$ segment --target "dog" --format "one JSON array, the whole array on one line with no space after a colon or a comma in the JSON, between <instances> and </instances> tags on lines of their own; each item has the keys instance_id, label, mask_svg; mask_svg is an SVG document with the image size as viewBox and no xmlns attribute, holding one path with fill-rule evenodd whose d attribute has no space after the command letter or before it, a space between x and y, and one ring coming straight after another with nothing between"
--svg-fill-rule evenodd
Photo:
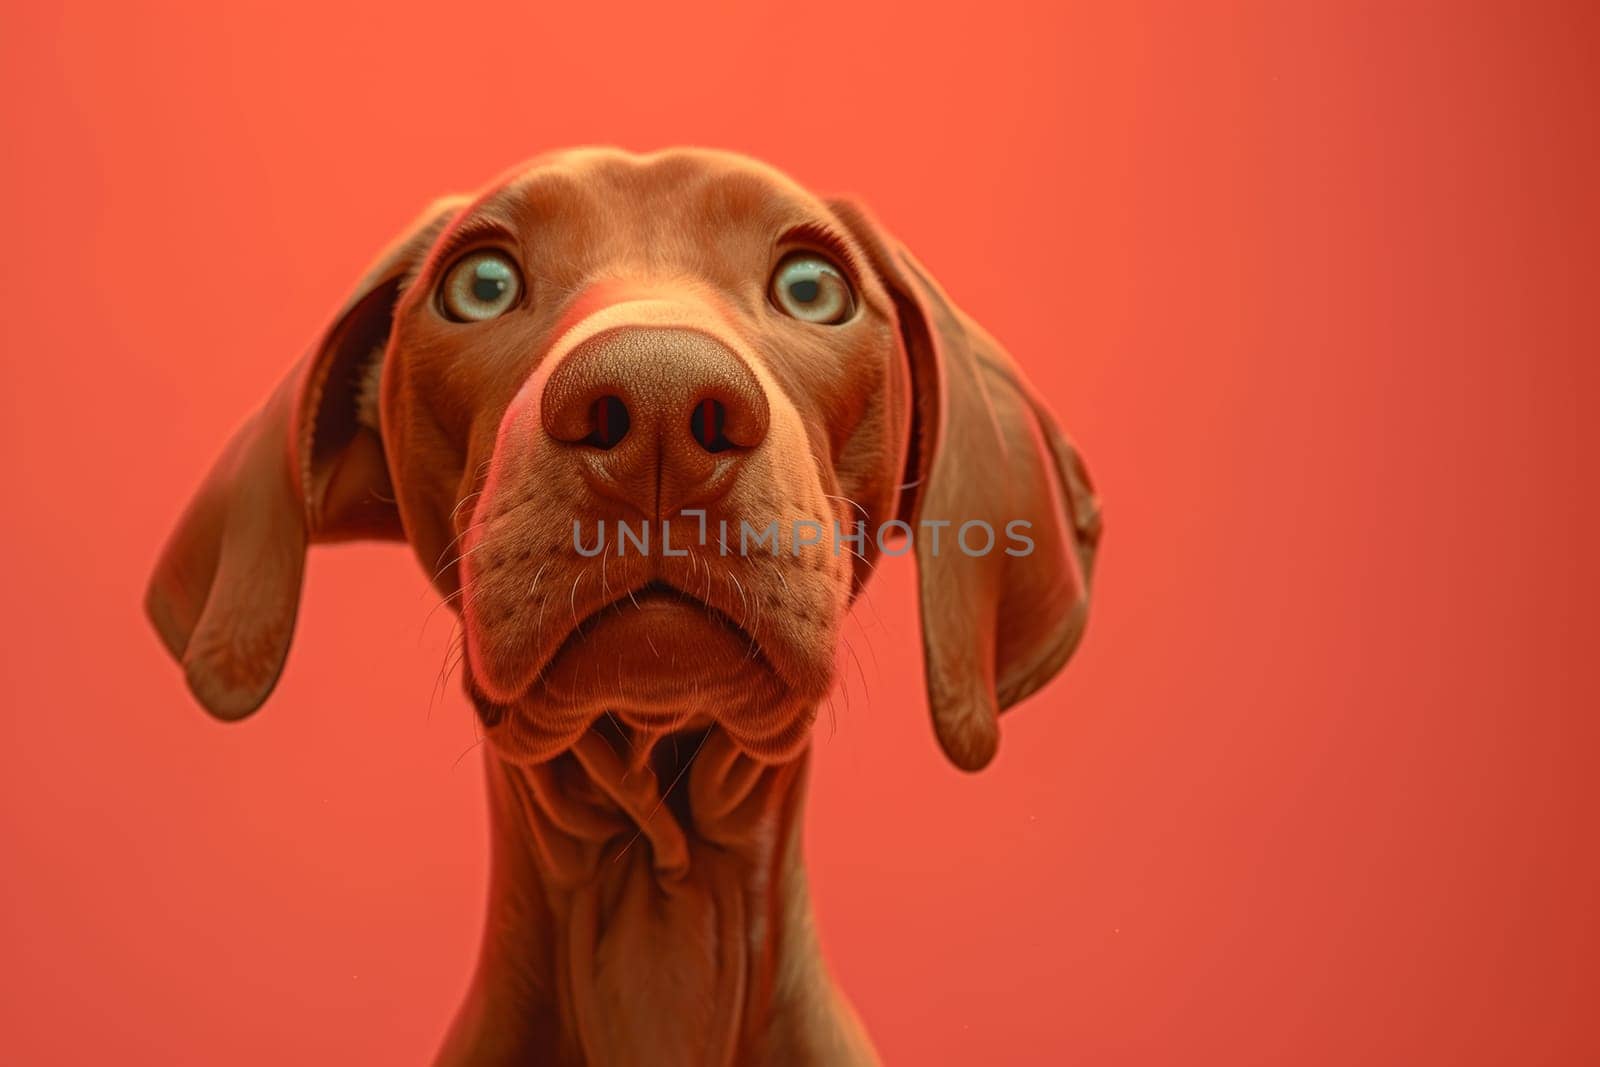
<instances>
[{"instance_id":1,"label":"dog","mask_svg":"<svg viewBox=\"0 0 1600 1067\"><path fill-rule=\"evenodd\" d=\"M1049 681L1081 641L1101 523L1098 501L1080 456L1004 349L951 302L920 264L857 203L818 198L776 169L731 153L686 148L645 155L591 148L546 154L472 196L437 200L383 251L318 341L225 448L165 546L148 589L146 611L197 700L220 720L249 716L272 691L291 642L308 545L350 539L404 539L461 619L465 684L484 733L492 832L491 904L477 972L437 1058L441 1064L861 1064L877 1062L871 1042L826 970L813 929L799 843L808 738L819 704L831 690L841 621L884 555L916 556L928 699L939 746L959 768L978 770L996 753L999 713Z\"/></svg>"}]
</instances>

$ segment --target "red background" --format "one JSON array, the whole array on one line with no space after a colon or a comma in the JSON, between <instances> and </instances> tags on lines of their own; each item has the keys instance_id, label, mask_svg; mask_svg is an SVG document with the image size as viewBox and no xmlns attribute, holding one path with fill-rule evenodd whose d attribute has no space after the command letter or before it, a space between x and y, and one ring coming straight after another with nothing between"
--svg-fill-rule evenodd
<instances>
[{"instance_id":1,"label":"red background","mask_svg":"<svg viewBox=\"0 0 1600 1067\"><path fill-rule=\"evenodd\" d=\"M999 759L975 778L945 766L924 717L909 560L886 564L850 637L864 668L820 734L806 838L827 954L890 1063L1597 1063L1596 764L1594 431L1581 421L1596 402L1600 24L1594 5L1184 4L1103 12L985 3L965 12L801 4L645 5L629 16L595 6L195 4L187 10L14 4L3 17L3 405L5 579L0 916L0 1060L25 1063L422 1063L465 990L483 910L487 850L479 756L458 686L429 702L451 627L404 548L356 546L314 552L296 645L277 696L248 724L221 727L194 706L138 611L146 571L178 510L229 432L297 356L374 251L432 195L475 187L519 159L568 143L725 145L769 159L820 191L859 193L1022 363L1080 442L1103 493L1108 528L1087 641L1066 675L1006 719Z\"/></svg>"}]
</instances>

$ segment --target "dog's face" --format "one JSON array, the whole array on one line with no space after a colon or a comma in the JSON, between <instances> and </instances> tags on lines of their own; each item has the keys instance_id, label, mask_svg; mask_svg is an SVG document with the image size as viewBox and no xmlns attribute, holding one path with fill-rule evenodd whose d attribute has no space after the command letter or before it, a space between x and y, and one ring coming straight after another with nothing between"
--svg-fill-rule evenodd
<instances>
[{"instance_id":1,"label":"dog's face","mask_svg":"<svg viewBox=\"0 0 1600 1067\"><path fill-rule=\"evenodd\" d=\"M459 582L469 679L501 747L534 757L558 753L607 710L646 731L684 724L685 715L709 713L746 748L771 757L793 752L832 681L833 650L856 570L871 565L875 545L856 556L827 542L795 546L794 532L891 517L909 416L890 299L863 264L866 256L824 203L765 166L704 152L645 158L586 151L532 167L455 215L398 305L381 392L382 429L401 517L423 563L438 571L448 593ZM776 522L777 552L750 542Z\"/></svg>"},{"instance_id":2,"label":"dog's face","mask_svg":"<svg viewBox=\"0 0 1600 1067\"><path fill-rule=\"evenodd\" d=\"M915 548L921 573L930 698L943 747L962 766L980 766L993 754L997 711L1041 685L1069 655L1082 629L1099 515L1080 461L998 346L948 303L914 263L858 208L817 198L769 167L726 153L679 151L648 156L588 149L542 158L472 199L441 200L384 254L320 343L230 448L171 542L151 589L149 611L203 703L224 718L249 713L269 692L287 649L308 540L404 535L438 588L462 614L468 682L492 746L514 761L551 759L606 714L646 733L714 723L750 754L770 762L797 753L830 686L841 620L881 554Z\"/></svg>"}]
</instances>

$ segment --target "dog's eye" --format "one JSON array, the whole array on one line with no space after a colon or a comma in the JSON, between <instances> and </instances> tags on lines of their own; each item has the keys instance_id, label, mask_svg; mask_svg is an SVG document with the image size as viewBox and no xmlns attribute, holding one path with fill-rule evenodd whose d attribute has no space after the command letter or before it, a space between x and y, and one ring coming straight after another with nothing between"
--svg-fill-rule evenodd
<instances>
[{"instance_id":1,"label":"dog's eye","mask_svg":"<svg viewBox=\"0 0 1600 1067\"><path fill-rule=\"evenodd\" d=\"M789 255L777 266L771 284L771 300L781 310L795 319L818 324L839 324L851 318L855 309L854 295L848 282L838 267L815 253L806 252Z\"/></svg>"},{"instance_id":2,"label":"dog's eye","mask_svg":"<svg viewBox=\"0 0 1600 1067\"><path fill-rule=\"evenodd\" d=\"M501 315L517 302L521 287L520 275L514 263L506 253L496 250L480 250L464 257L451 268L446 275L440 294L441 307L446 316L456 321L485 321Z\"/></svg>"}]
</instances>

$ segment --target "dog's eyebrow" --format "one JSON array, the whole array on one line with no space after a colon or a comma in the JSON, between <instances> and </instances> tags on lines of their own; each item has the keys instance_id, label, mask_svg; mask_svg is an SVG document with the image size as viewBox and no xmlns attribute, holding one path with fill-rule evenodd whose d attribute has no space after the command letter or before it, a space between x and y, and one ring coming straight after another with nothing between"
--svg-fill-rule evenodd
<instances>
[{"instance_id":1,"label":"dog's eyebrow","mask_svg":"<svg viewBox=\"0 0 1600 1067\"><path fill-rule=\"evenodd\" d=\"M438 239L429 254L416 261L399 281L399 293L404 294L427 271L437 265L444 265L466 246L499 238L507 242L515 242L514 229L507 221L479 209L467 217L453 221Z\"/></svg>"},{"instance_id":2,"label":"dog's eyebrow","mask_svg":"<svg viewBox=\"0 0 1600 1067\"><path fill-rule=\"evenodd\" d=\"M509 222L489 213L480 211L458 221L442 236L433 253L434 257L441 258L448 257L469 244L501 237L509 241L515 241L515 229Z\"/></svg>"},{"instance_id":3,"label":"dog's eyebrow","mask_svg":"<svg viewBox=\"0 0 1600 1067\"><path fill-rule=\"evenodd\" d=\"M778 244L809 245L818 246L841 260L853 277L860 278L862 274L860 258L849 239L842 233L825 222L809 220L789 227L780 236Z\"/></svg>"}]
</instances>

